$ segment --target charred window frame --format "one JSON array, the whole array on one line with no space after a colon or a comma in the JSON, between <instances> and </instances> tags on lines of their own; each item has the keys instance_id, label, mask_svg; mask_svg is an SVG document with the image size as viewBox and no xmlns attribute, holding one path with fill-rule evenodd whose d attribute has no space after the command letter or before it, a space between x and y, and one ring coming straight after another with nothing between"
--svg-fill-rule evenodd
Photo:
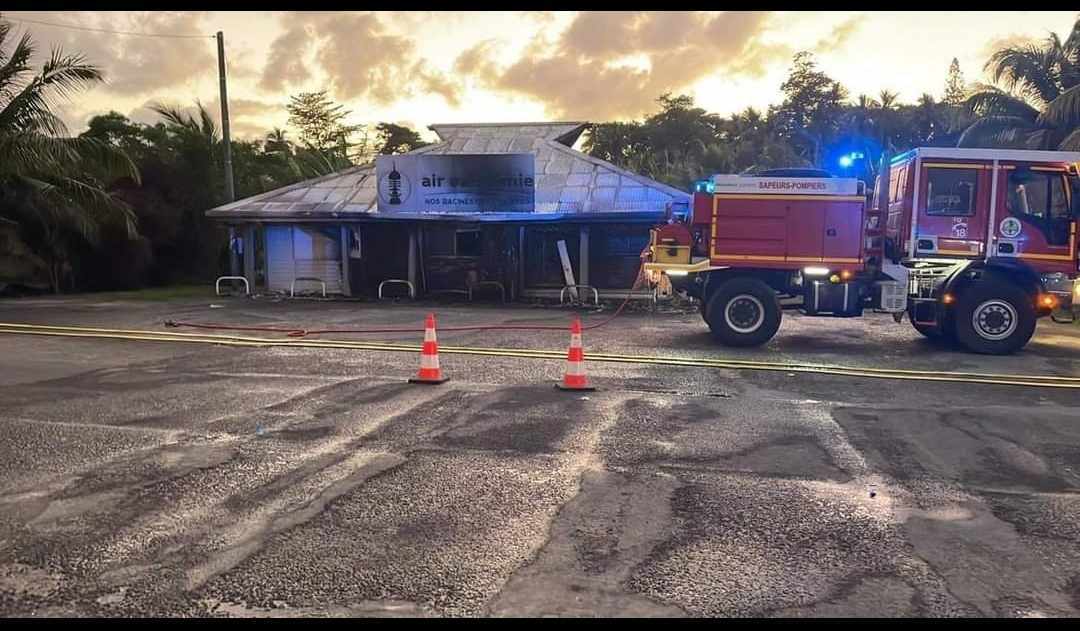
<instances>
[{"instance_id":1,"label":"charred window frame","mask_svg":"<svg viewBox=\"0 0 1080 631\"><path fill-rule=\"evenodd\" d=\"M928 167L927 172L927 192L925 201L926 215L931 216L974 216L978 191L978 169Z\"/></svg>"},{"instance_id":2,"label":"charred window frame","mask_svg":"<svg viewBox=\"0 0 1080 631\"><path fill-rule=\"evenodd\" d=\"M1069 236L1069 224L1071 217L1070 199L1067 190L1068 185L1064 172L1036 170L1023 167L1018 167L1009 171L1007 181L1006 209L1010 214L1035 227L1042 232L1049 245L1067 245Z\"/></svg>"}]
</instances>

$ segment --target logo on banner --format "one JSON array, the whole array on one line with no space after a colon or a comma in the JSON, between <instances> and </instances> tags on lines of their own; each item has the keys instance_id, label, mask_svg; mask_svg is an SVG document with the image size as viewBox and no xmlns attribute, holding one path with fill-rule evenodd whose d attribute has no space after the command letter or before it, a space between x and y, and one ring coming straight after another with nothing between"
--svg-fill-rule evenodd
<instances>
[{"instance_id":1,"label":"logo on banner","mask_svg":"<svg viewBox=\"0 0 1080 631\"><path fill-rule=\"evenodd\" d=\"M1002 220L999 226L999 230L1002 236L1009 238L1014 238L1020 235L1022 231L1022 224L1017 218L1009 217Z\"/></svg>"},{"instance_id":2,"label":"logo on banner","mask_svg":"<svg viewBox=\"0 0 1080 631\"><path fill-rule=\"evenodd\" d=\"M391 171L385 175L379 183L378 188L381 200L390 205L402 205L409 197L411 193L411 182L408 176L399 172L394 161Z\"/></svg>"}]
</instances>

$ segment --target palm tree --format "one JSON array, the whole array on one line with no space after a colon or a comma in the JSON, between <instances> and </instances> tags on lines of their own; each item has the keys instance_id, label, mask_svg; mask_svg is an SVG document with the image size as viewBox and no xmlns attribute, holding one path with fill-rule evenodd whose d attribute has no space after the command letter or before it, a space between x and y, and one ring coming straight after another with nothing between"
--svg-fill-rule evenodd
<instances>
[{"instance_id":1,"label":"palm tree","mask_svg":"<svg viewBox=\"0 0 1080 631\"><path fill-rule=\"evenodd\" d=\"M288 138L285 130L279 128L275 128L266 135L264 142L264 151L268 153L279 153L289 155L292 153L292 143Z\"/></svg>"},{"instance_id":2,"label":"palm tree","mask_svg":"<svg viewBox=\"0 0 1080 631\"><path fill-rule=\"evenodd\" d=\"M121 151L95 139L71 137L63 121L51 110L58 102L103 81L102 72L79 55L67 55L57 46L39 71L30 66L35 50L33 39L28 32L23 33L9 53L12 24L0 20L0 189L0 216L18 223L24 240L45 263L53 291L59 291L64 273L69 266L69 247L73 238L96 244L102 223L113 221L122 223L130 238L135 236L135 219L131 208L104 189L104 182L125 176L138 183L139 175L134 163Z\"/></svg>"},{"instance_id":3,"label":"palm tree","mask_svg":"<svg viewBox=\"0 0 1080 631\"><path fill-rule=\"evenodd\" d=\"M1051 34L1041 46L1034 44L1004 48L994 53L986 65L994 82L1003 86L979 84L965 102L965 107L978 118L961 135L957 146L999 146L1036 149L1080 150L1080 18L1064 43L1056 34Z\"/></svg>"}]
</instances>

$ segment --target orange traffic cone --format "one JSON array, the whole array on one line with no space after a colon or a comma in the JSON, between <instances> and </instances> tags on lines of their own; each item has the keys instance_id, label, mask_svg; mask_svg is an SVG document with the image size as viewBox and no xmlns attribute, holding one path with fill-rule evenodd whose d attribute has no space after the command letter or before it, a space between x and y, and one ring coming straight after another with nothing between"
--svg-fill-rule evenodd
<instances>
[{"instance_id":1,"label":"orange traffic cone","mask_svg":"<svg viewBox=\"0 0 1080 631\"><path fill-rule=\"evenodd\" d=\"M563 390L582 391L592 391L596 388L589 386L585 368L581 334L582 330L580 320L575 318L571 325L571 341L567 357L566 369L562 383L557 383L556 387Z\"/></svg>"},{"instance_id":2,"label":"orange traffic cone","mask_svg":"<svg viewBox=\"0 0 1080 631\"><path fill-rule=\"evenodd\" d=\"M435 327L435 314L429 314L426 319L424 340L421 355L421 365L417 377L409 379L409 383L434 384L442 384L450 379L443 377L439 363L437 341Z\"/></svg>"}]
</instances>

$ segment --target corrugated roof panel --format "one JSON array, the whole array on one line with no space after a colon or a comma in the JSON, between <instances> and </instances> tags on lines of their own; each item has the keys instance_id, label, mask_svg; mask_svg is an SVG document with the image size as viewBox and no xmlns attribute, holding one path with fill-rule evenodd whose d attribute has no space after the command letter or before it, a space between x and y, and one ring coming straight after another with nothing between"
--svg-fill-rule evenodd
<instances>
[{"instance_id":1,"label":"corrugated roof panel","mask_svg":"<svg viewBox=\"0 0 1080 631\"><path fill-rule=\"evenodd\" d=\"M608 172L602 172L597 174L595 182L595 186L602 187L610 186L613 187L618 186L619 182L619 176L616 174Z\"/></svg>"},{"instance_id":2,"label":"corrugated roof panel","mask_svg":"<svg viewBox=\"0 0 1080 631\"><path fill-rule=\"evenodd\" d=\"M537 177L536 187L543 189L555 189L565 187L568 183L568 176L556 174L549 175L545 174Z\"/></svg>"},{"instance_id":3,"label":"corrugated roof panel","mask_svg":"<svg viewBox=\"0 0 1080 631\"><path fill-rule=\"evenodd\" d=\"M567 177L567 185L574 186L590 186L592 179L592 173L587 173L583 174L577 173L573 173Z\"/></svg>"},{"instance_id":4,"label":"corrugated roof panel","mask_svg":"<svg viewBox=\"0 0 1080 631\"><path fill-rule=\"evenodd\" d=\"M486 142L483 138L477 137L469 137L463 146L462 151L466 153L482 153L486 146Z\"/></svg>"},{"instance_id":5,"label":"corrugated roof panel","mask_svg":"<svg viewBox=\"0 0 1080 631\"><path fill-rule=\"evenodd\" d=\"M317 203L321 202L326 198L330 191L330 189L322 187L315 187L308 190L301 201L305 203Z\"/></svg>"},{"instance_id":6,"label":"corrugated roof panel","mask_svg":"<svg viewBox=\"0 0 1080 631\"><path fill-rule=\"evenodd\" d=\"M509 136L496 136L489 140L485 149L485 153L504 153L509 152L510 147L513 137Z\"/></svg>"},{"instance_id":7,"label":"corrugated roof panel","mask_svg":"<svg viewBox=\"0 0 1080 631\"><path fill-rule=\"evenodd\" d=\"M592 189L592 193L591 198L599 207L606 203L610 204L610 203L614 202L617 189L613 187L598 187Z\"/></svg>"},{"instance_id":8,"label":"corrugated roof panel","mask_svg":"<svg viewBox=\"0 0 1080 631\"><path fill-rule=\"evenodd\" d=\"M326 198L322 201L334 203L343 202L352 191L352 189L346 188L333 188L328 190Z\"/></svg>"},{"instance_id":9,"label":"corrugated roof panel","mask_svg":"<svg viewBox=\"0 0 1080 631\"><path fill-rule=\"evenodd\" d=\"M584 202L588 195L588 188L583 186L577 187L567 186L569 187L564 188L560 199L561 201L580 202Z\"/></svg>"},{"instance_id":10,"label":"corrugated roof panel","mask_svg":"<svg viewBox=\"0 0 1080 631\"><path fill-rule=\"evenodd\" d=\"M532 139L520 136L512 138L510 145L510 151L519 153L524 152L530 152L533 148L533 144Z\"/></svg>"},{"instance_id":11,"label":"corrugated roof panel","mask_svg":"<svg viewBox=\"0 0 1080 631\"><path fill-rule=\"evenodd\" d=\"M330 181L334 187L350 188L357 185L362 177L362 174L358 173L350 173Z\"/></svg>"},{"instance_id":12,"label":"corrugated roof panel","mask_svg":"<svg viewBox=\"0 0 1080 631\"><path fill-rule=\"evenodd\" d=\"M556 155L546 166L544 173L549 174L569 174L571 170L571 165L574 159L569 156L561 155Z\"/></svg>"},{"instance_id":13,"label":"corrugated roof panel","mask_svg":"<svg viewBox=\"0 0 1080 631\"><path fill-rule=\"evenodd\" d=\"M297 201L303 198L307 192L307 188L298 188L296 189L284 191L270 198L272 201Z\"/></svg>"},{"instance_id":14,"label":"corrugated roof panel","mask_svg":"<svg viewBox=\"0 0 1080 631\"><path fill-rule=\"evenodd\" d=\"M534 154L537 180L536 213L560 213L661 212L669 201L688 206L690 195L644 177L634 176L608 163L589 157L558 142L571 143L585 127L583 123L535 124L506 123L481 125L445 125L431 126L444 141L416 150L416 154L493 153L512 153L529 152ZM316 178L304 183L269 192L213 209L209 214L214 217L227 217L235 213L249 216L296 217L339 216L351 214L377 214L375 168L370 166L351 168L332 176Z\"/></svg>"},{"instance_id":15,"label":"corrugated roof panel","mask_svg":"<svg viewBox=\"0 0 1080 631\"><path fill-rule=\"evenodd\" d=\"M590 174L596 170L596 166L588 161L581 159L577 159L573 161L572 169L572 173L581 174L586 173L590 173Z\"/></svg>"}]
</instances>

